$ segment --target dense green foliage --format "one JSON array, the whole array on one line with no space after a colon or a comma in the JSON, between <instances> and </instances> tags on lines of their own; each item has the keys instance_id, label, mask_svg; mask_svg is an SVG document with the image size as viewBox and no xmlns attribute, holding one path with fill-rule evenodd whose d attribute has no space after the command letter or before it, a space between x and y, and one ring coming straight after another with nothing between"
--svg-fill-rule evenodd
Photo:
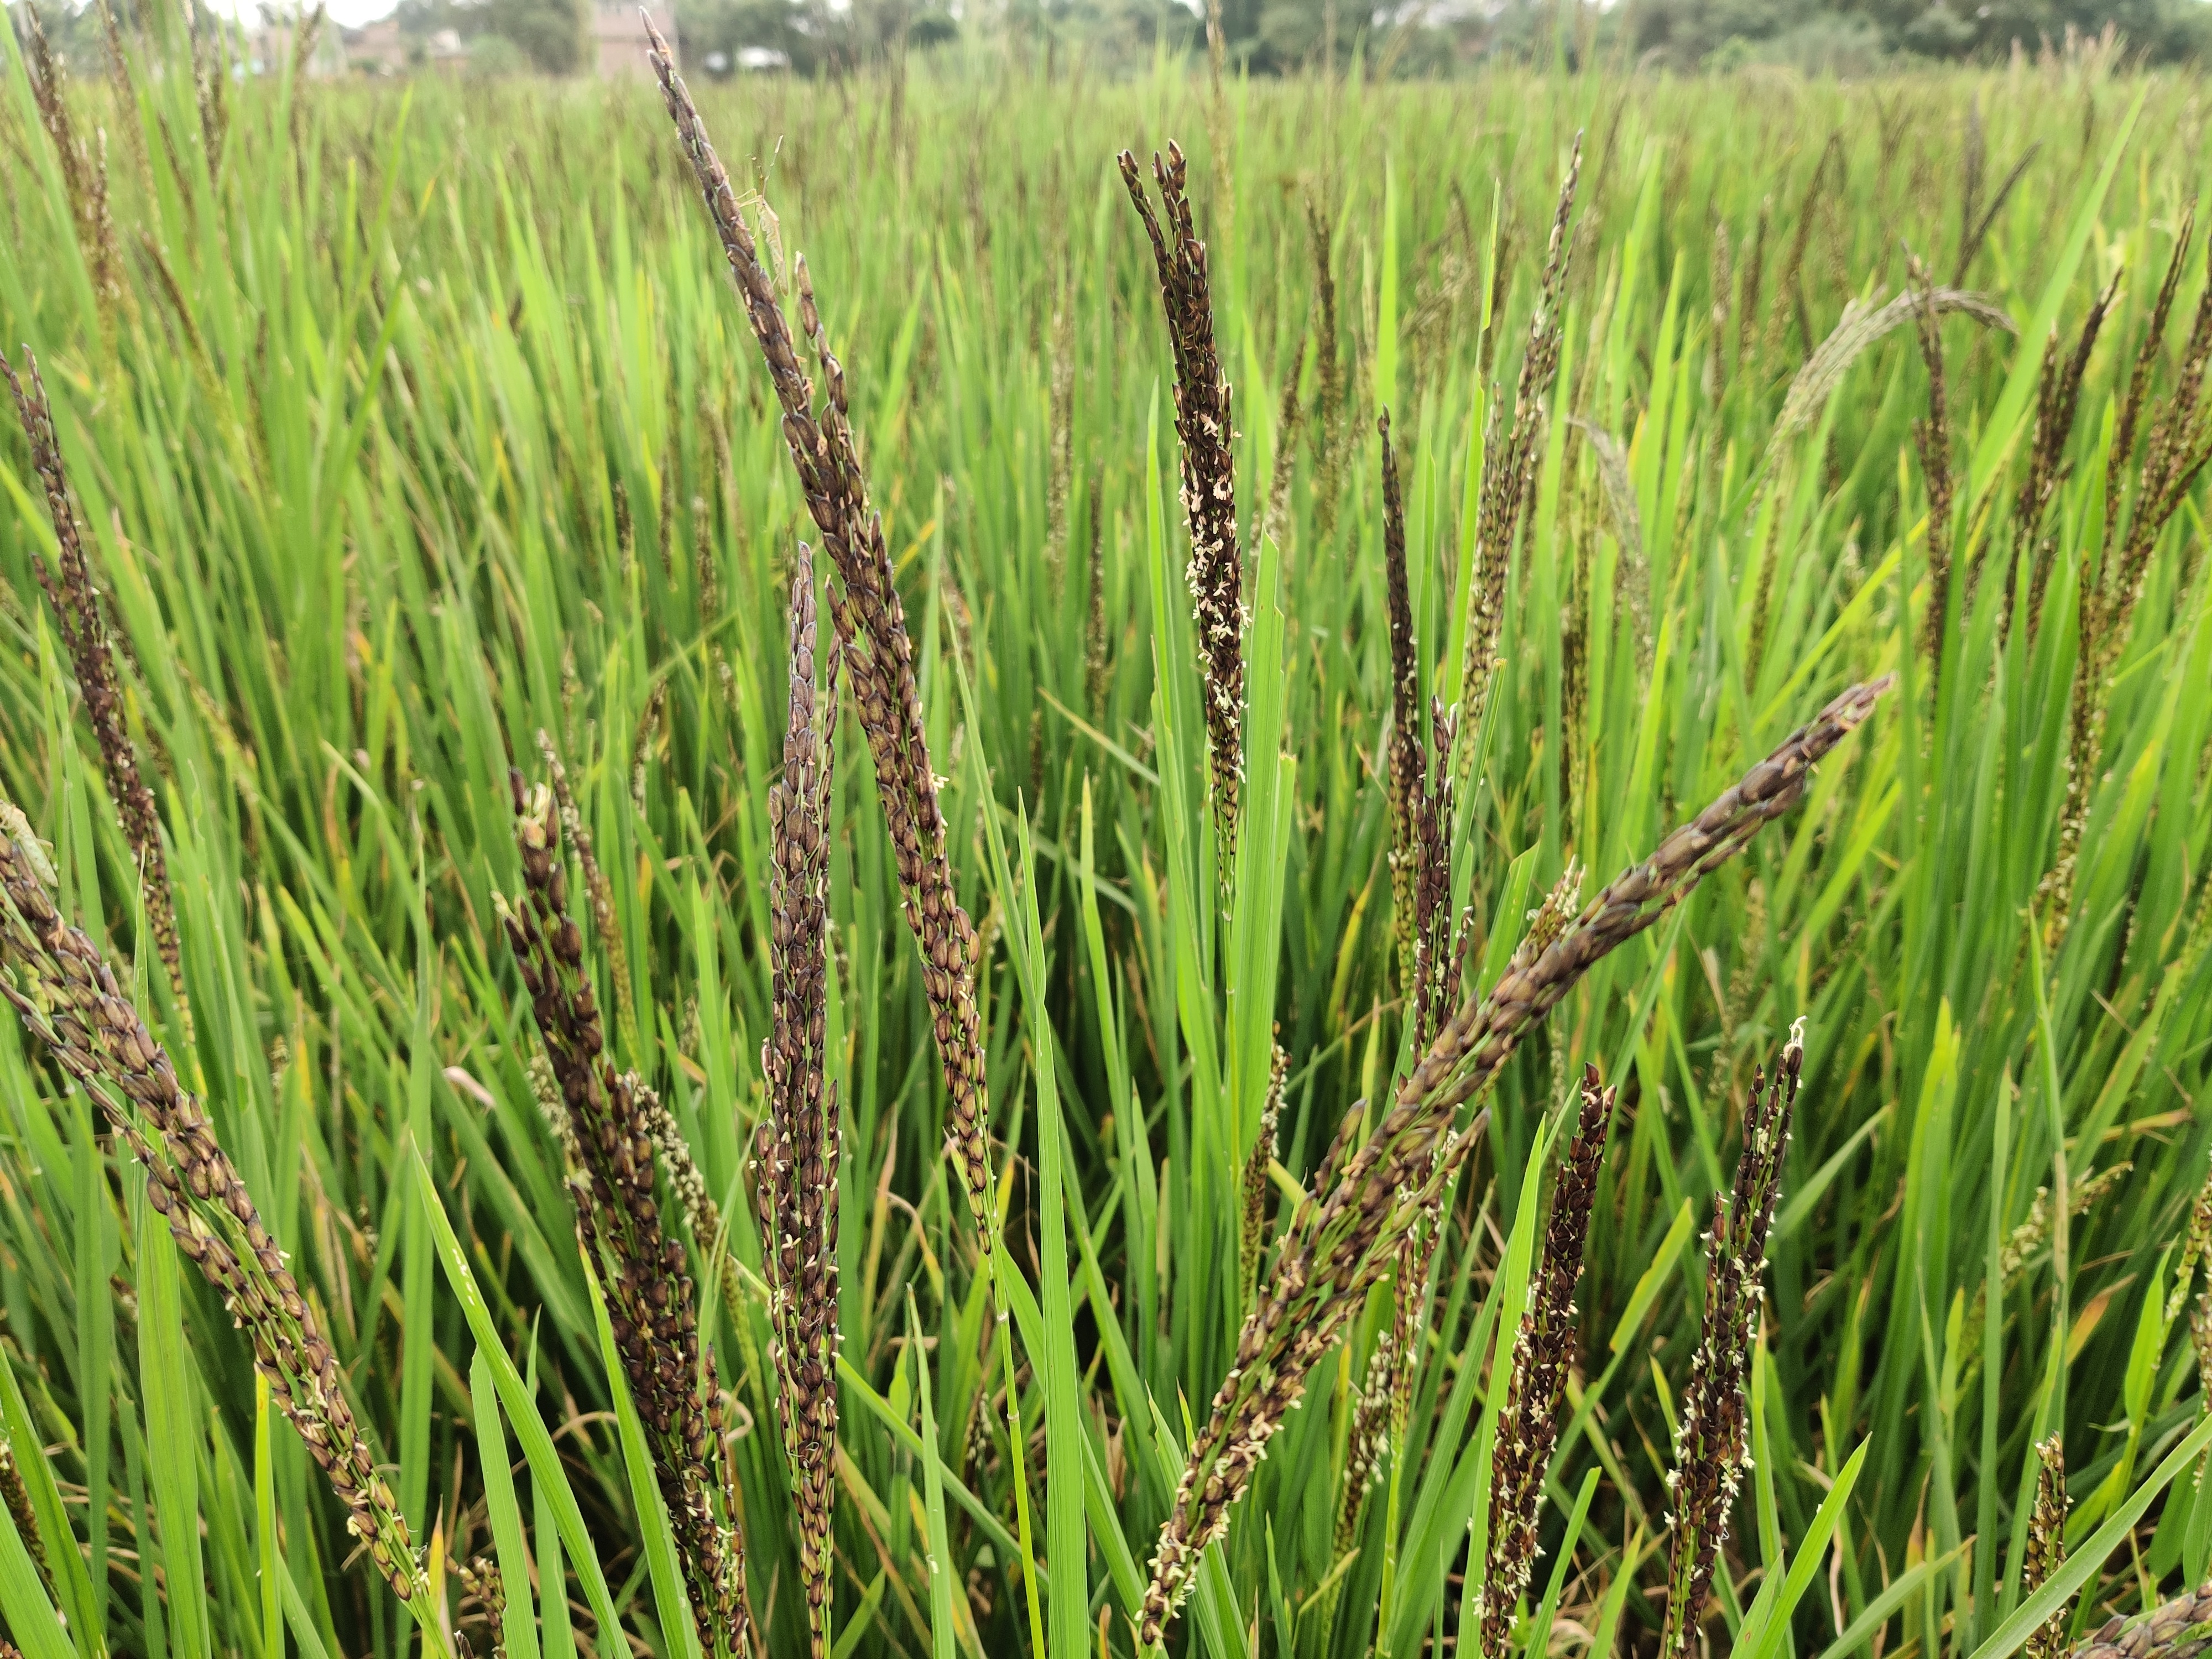
<instances>
[{"instance_id":1,"label":"dense green foliage","mask_svg":"<svg viewBox=\"0 0 2212 1659\"><path fill-rule=\"evenodd\" d=\"M1765 55L1799 62L1821 54L1906 55L1920 58L2001 58L2018 47L2032 53L2075 35L2087 37L2112 28L2139 52L2158 60L2203 52L2206 44L2205 8L2192 0L1996 0L1995 3L1954 3L1951 0L1640 0L1620 21L1623 34L1636 51L1681 66L1713 58L1738 61Z\"/></svg>"},{"instance_id":2,"label":"dense green foliage","mask_svg":"<svg viewBox=\"0 0 2212 1659\"><path fill-rule=\"evenodd\" d=\"M2202 58L2212 49L2212 6L2201 0L1498 0L1443 8L1368 5L1357 0L1225 0L1202 7L1176 0L1012 0L1001 9L962 10L958 29L972 41L1010 40L1021 48L1115 70L1160 40L1177 49L1206 43L1207 20L1217 15L1228 60L1258 75L1285 74L1352 62L1355 54L1389 76L1435 77L1497 64L1593 64L1690 71L1769 64L1855 77L1962 60L2002 62L2016 49L2033 56L2078 40L2109 38L2132 57L2157 64ZM687 0L678 8L687 50L698 54L736 43L781 49L799 71L843 70L957 33L945 9L904 0Z\"/></svg>"},{"instance_id":3,"label":"dense green foliage","mask_svg":"<svg viewBox=\"0 0 2212 1659\"><path fill-rule=\"evenodd\" d=\"M2212 6L2201 0L1493 0L1454 7L1372 6L1352 0L1225 0L1202 7L1176 0L1011 0L1004 8L960 12L960 27L972 41L1008 40L1026 49L1115 70L1157 40L1177 49L1206 42L1207 19L1217 15L1228 60L1258 75L1284 74L1350 63L1356 53L1390 76L1438 76L1498 64L1584 64L1691 71L1770 64L1855 77L1962 60L2002 62L2017 49L2032 56L2081 40L2110 37L2132 57L2155 63L2203 58L2212 49ZM702 52L736 42L781 49L798 70L844 70L897 51L901 42L951 38L955 27L944 10L904 0L686 0L679 8L687 50Z\"/></svg>"},{"instance_id":4,"label":"dense green foliage","mask_svg":"<svg viewBox=\"0 0 2212 1659\"><path fill-rule=\"evenodd\" d=\"M845 1110L836 1626L841 1655L1030 1650L1034 1591L1060 1658L1131 1650L1128 1624L1173 1479L1245 1312L1235 1221L1252 1119L1219 1083L1224 1013L1291 1065L1278 1186L1304 1179L1353 1103L1403 1068L1380 766L1389 694L1375 419L1388 406L1405 473L1424 678L1449 702L1486 410L1509 397L1559 179L1586 132L1565 352L1527 534L1511 568L1493 726L1456 872L1493 975L1526 912L1577 859L1598 881L1655 843L1844 684L1890 669L1905 685L1820 770L1805 801L1645 938L1603 963L1522 1049L1453 1206L1404 1442L1358 1510L1353 1550L1334 1547L1351 1398L1389 1320L1387 1285L1316 1374L1172 1639L1174 1650L1356 1658L1459 1628L1504 1255L1534 1224L1546 1118L1595 1060L1622 1089L1599 1187L1574 1397L1544 1522L1555 1599L1520 1626L1531 1651L1656 1630L1670 1425L1700 1316L1696 1232L1727 1182L1753 1066L1808 1020L1804 1091L1772 1243L1746 1481L1711 1640L1794 1559L1852 1455L1867 1449L1788 1631L1797 1651L2010 1652L1981 1646L2019 1603L2033 1441L2063 1429L2076 1500L2077 1629L2203 1576L2212 1505L2159 1468L2200 1417L2203 1395L2166 1255L2203 1182L2212 568L2199 489L2158 540L2112 678L2071 914L2044 950L2038 889L2058 855L2076 593L2101 544L2114 414L2176 237L2203 207L2202 86L2107 79L2097 59L1849 90L1769 80L1494 79L1468 86L1233 84L1164 62L1148 80L1045 83L981 73L708 94L706 113L740 181L764 183L840 346L915 634L963 899L981 933L1021 1428L1010 1440L1004 1370L957 1184L940 1154L944 1096L866 758L850 725L839 745L830 1035ZM0 785L52 845L63 902L117 957L324 1313L357 1405L480 1652L489 1641L444 1565L494 1548L522 1630L551 1659L590 1641L611 1594L641 1650L684 1651L649 1544L666 1523L639 1512L562 1182L559 1150L533 1100L530 1009L494 921L494 893L519 890L507 769L542 775L535 733L553 738L611 870L634 1015L614 1041L657 1084L728 1218L736 1285L707 1322L732 1395L752 1593L770 1654L804 1651L744 1157L767 1029L765 796L781 741L787 573L805 525L773 401L658 100L645 88L270 84L197 108L191 76L73 87L74 121L105 127L106 217L76 214L20 58L9 65L0 337L38 349L163 816L194 1023L185 1030L33 564L52 536L19 445L0 444ZM399 1654L416 1638L281 1423L259 1415L248 1350L147 1212L143 1176L10 1020L0 1027L0 1401L44 1536L65 1636L23 1620L41 1589L0 1547L0 1592L26 1652ZM1219 337L1236 386L1243 521L1254 547L1280 450L1288 495L1247 573L1260 634L1280 628L1280 667L1253 684L1251 753L1283 782L1279 917L1213 925L1159 293L1112 155L1182 137L1210 241ZM1912 431L1929 382L1909 325L1874 343L1795 430L1779 423L1792 381L1853 297L1896 292L1907 245L2016 319L2019 339L1955 314L1942 325L1959 578L1921 650L1929 586L1925 475ZM2050 521L2057 531L2039 626L2008 614L2038 361L2120 275ZM536 1420L553 1430L563 1479L488 1480ZM2162 398L2204 281L2191 252L2153 391ZM551 1518L572 1491L595 1543L597 1596ZM1986 238L1977 205L2039 143ZM718 1282L716 1241L691 1239L695 1273ZM492 1364L530 1379L493 1408Z\"/></svg>"}]
</instances>

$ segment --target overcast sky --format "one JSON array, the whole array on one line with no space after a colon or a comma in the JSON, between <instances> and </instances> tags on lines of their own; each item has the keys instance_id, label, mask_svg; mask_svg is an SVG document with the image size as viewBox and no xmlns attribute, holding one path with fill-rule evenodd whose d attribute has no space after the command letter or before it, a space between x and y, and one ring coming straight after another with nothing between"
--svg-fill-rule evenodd
<instances>
[{"instance_id":1,"label":"overcast sky","mask_svg":"<svg viewBox=\"0 0 2212 1659\"><path fill-rule=\"evenodd\" d=\"M342 27L351 27L391 14L396 0L325 0L330 21ZM257 0L207 0L212 9L249 24L258 23L261 14ZM281 3L289 10L294 0L281 0Z\"/></svg>"}]
</instances>

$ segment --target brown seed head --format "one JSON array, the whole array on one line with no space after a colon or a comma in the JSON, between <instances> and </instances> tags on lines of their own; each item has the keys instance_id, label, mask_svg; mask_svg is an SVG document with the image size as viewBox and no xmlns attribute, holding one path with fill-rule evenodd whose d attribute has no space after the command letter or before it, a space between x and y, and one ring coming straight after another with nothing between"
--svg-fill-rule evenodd
<instances>
[{"instance_id":1,"label":"brown seed head","mask_svg":"<svg viewBox=\"0 0 2212 1659\"><path fill-rule=\"evenodd\" d=\"M348 1513L348 1528L367 1543L378 1570L402 1601L416 1601L426 1585L410 1535L343 1393L337 1362L276 1241L268 1231L200 1102L180 1085L167 1054L150 1034L92 939L62 919L33 860L10 835L0 836L0 888L7 902L0 922L0 954L11 971L0 991L67 1076L96 1102L118 1136L149 1173L147 1196L184 1255L200 1269L252 1344L256 1369L269 1383L272 1402L295 1429Z\"/></svg>"},{"instance_id":2,"label":"brown seed head","mask_svg":"<svg viewBox=\"0 0 2212 1659\"><path fill-rule=\"evenodd\" d=\"M1541 455L1547 402L1555 379L1563 338L1564 291L1571 240L1570 227L1581 161L1581 134L1577 134L1555 211L1545 266L1516 387L1510 428L1501 434L1498 427L1502 402L1493 402L1485 445L1462 677L1463 697L1461 728L1473 738L1481 728L1494 672L1496 645L1503 619L1507 569Z\"/></svg>"},{"instance_id":3,"label":"brown seed head","mask_svg":"<svg viewBox=\"0 0 2212 1659\"><path fill-rule=\"evenodd\" d=\"M1493 1468L1489 1544L1480 1600L1481 1651L1486 1656L1508 1653L1515 1606L1527 1587L1539 1554L1538 1524L1543 1484L1559 1434L1558 1413L1574 1356L1574 1291L1582 1270L1589 1220L1617 1091L1602 1085L1596 1066L1587 1065L1577 1130L1554 1190L1541 1258L1516 1340Z\"/></svg>"},{"instance_id":4,"label":"brown seed head","mask_svg":"<svg viewBox=\"0 0 2212 1659\"><path fill-rule=\"evenodd\" d=\"M990 1256L992 1224L986 1063L975 986L976 940L969 917L957 902L945 851L946 836L913 665L913 649L882 524L871 507L857 441L848 417L844 371L828 343L804 258L793 262L793 282L822 383L822 398L800 365L793 333L728 179L663 38L647 17L651 60L665 104L708 208L783 414L783 432L807 505L836 574L827 597L856 712L869 750L910 928L919 946L937 1048L951 1102L945 1138L963 1180L983 1255Z\"/></svg>"},{"instance_id":5,"label":"brown seed head","mask_svg":"<svg viewBox=\"0 0 2212 1659\"><path fill-rule=\"evenodd\" d=\"M1793 1028L1771 1083L1756 1070L1733 1188L1727 1199L1716 1198L1714 1224L1709 1237L1704 1322L1676 1435L1674 1467L1667 1479L1672 1503L1668 1606L1659 1650L1663 1659L1677 1659L1693 1647L1743 1472L1747 1466L1748 1420L1744 1383L1754 1347L1766 1233L1773 1214L1802 1062L1802 1019Z\"/></svg>"},{"instance_id":6,"label":"brown seed head","mask_svg":"<svg viewBox=\"0 0 2212 1659\"><path fill-rule=\"evenodd\" d=\"M1302 1395L1306 1377L1370 1290L1396 1261L1402 1240L1433 1208L1481 1133L1482 1115L1454 1134L1455 1111L1494 1077L1517 1043L1607 952L1649 927L1802 793L1809 768L1865 720L1892 678L1849 689L1642 861L1624 872L1539 951L1526 940L1492 991L1455 1013L1396 1091L1393 1104L1364 1145L1349 1149L1364 1105L1349 1114L1314 1183L1317 1194L1300 1206L1270 1279L1271 1297L1246 1319L1231 1368L1215 1396L1206 1427L1194 1440L1155 1555L1139 1623L1140 1644L1157 1644L1187 1587L1190 1562L1222 1528L1283 1417Z\"/></svg>"},{"instance_id":7,"label":"brown seed head","mask_svg":"<svg viewBox=\"0 0 2212 1659\"><path fill-rule=\"evenodd\" d=\"M53 611L100 750L105 778L127 840L140 864L147 923L164 965L189 1039L190 1015L183 983L173 896L167 878L158 808L139 769L136 749L126 727L125 698L101 607L95 590L45 388L34 358L26 349L27 388L4 356L0 356L0 374L9 384L46 497L58 549L58 577L34 556L33 569Z\"/></svg>"},{"instance_id":8,"label":"brown seed head","mask_svg":"<svg viewBox=\"0 0 2212 1659\"><path fill-rule=\"evenodd\" d=\"M2033 1594L2057 1571L2066 1559L2065 1520L2071 1504L2066 1493L2064 1455L2062 1437L2056 1433L2036 1444L2039 1465L2036 1496L2031 1515L2022 1577L2022 1594ZM2070 1607L2063 1607L2028 1637L2021 1651L2030 1659L2057 1659L2066 1651L2066 1630L2070 1620Z\"/></svg>"},{"instance_id":9,"label":"brown seed head","mask_svg":"<svg viewBox=\"0 0 2212 1659\"><path fill-rule=\"evenodd\" d=\"M816 617L811 559L802 543L793 580L790 626L789 702L782 775L769 794L772 1030L763 1051L769 1110L757 1133L756 1193L770 1304L771 1352L779 1382L777 1407L798 1502L800 1566L814 1659L821 1659L828 1645L837 1413L837 1223L841 1147L835 1086L825 1085L829 823L836 658L831 657L827 695L817 700Z\"/></svg>"},{"instance_id":10,"label":"brown seed head","mask_svg":"<svg viewBox=\"0 0 2212 1659\"><path fill-rule=\"evenodd\" d=\"M652 1092L634 1073L617 1073L608 1058L600 1011L586 975L581 930L568 912L560 817L550 789L509 773L526 896L501 910L501 921L526 988L568 1133L564 1140L574 1161L568 1182L580 1243L600 1274L619 1358L648 1438L656 1480L669 1513L702 1644L720 1659L744 1652L750 1619L744 1581L743 1541L711 1458L721 1438L721 1398L714 1355L698 1342L695 1287L681 1243L665 1227L656 1184L655 1128L664 1115Z\"/></svg>"},{"instance_id":11,"label":"brown seed head","mask_svg":"<svg viewBox=\"0 0 2212 1659\"><path fill-rule=\"evenodd\" d=\"M1231 388L1222 368L1214 337L1206 246L1197 235L1186 185L1187 165L1180 146L1170 142L1165 157L1154 154L1152 170L1161 197L1161 212L1155 214L1133 155L1123 150L1117 161L1152 246L1176 368L1176 428L1180 442L1182 497L1192 546L1188 570L1203 683L1214 816L1224 879L1233 858L1239 822L1244 696L1243 570L1236 509Z\"/></svg>"}]
</instances>

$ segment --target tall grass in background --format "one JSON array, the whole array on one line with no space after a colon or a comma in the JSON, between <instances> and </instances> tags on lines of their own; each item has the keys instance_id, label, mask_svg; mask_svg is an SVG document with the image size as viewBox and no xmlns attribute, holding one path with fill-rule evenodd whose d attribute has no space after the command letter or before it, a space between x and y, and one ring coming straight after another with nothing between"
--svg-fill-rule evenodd
<instances>
[{"instance_id":1,"label":"tall grass in background","mask_svg":"<svg viewBox=\"0 0 2212 1659\"><path fill-rule=\"evenodd\" d=\"M2204 1580L2212 1535L2187 1239L2212 1138L2198 1121L2212 1032L2206 436L2190 378L2208 216L2204 89L2092 56L1866 86L1508 75L1447 87L1357 80L1231 84L1163 63L1124 84L988 66L706 91L703 112L788 297L805 253L910 633L954 887L977 936L996 1240L981 1256L899 875L853 722L820 788L822 1097L841 1114L827 1645L844 1656L1131 1651L1184 1451L1231 1364L1268 1247L1357 1101L1382 1103L1415 1059L1392 896L1389 714L1394 698L1379 414L1390 413L1417 707L1462 704L1486 436L1504 442L1561 176L1583 158L1525 526L1505 570L1478 765L1456 787L1452 904L1467 907L1467 991L1497 981L1530 915L1578 866L1595 887L1693 814L1853 683L1902 683L1811 777L1802 804L1599 963L1505 1065L1442 1212L1386 1445L1358 1434L1376 1352L1401 1327L1389 1280L1352 1310L1218 1542L1169 1649L1209 1656L1612 1651L1675 1641L1667 1617L1674 1442L1705 1425L1714 1332L1748 1331L1742 1464L1702 1640L1763 1655L2051 1651ZM183 1270L140 1158L13 1022L0 1036L0 1611L31 1656L697 1652L665 1429L629 1368L636 1326L576 1244L563 1131L501 896L561 904L507 775L556 782L532 822L594 853L578 973L615 1092L696 1167L672 1234L711 1365L670 1382L725 1431L708 1460L743 1531L741 1593L764 1652L805 1651L822 1554L801 1544L822 1486L781 1427L776 1262L764 1261L750 1168L787 1086L761 1048L792 1026L772 969L796 541L812 538L775 390L657 96L644 85L228 88L182 23L119 40L59 102L11 46L0 337L35 348L115 647L119 707L159 808L178 975L125 832L63 616L34 579L56 553L29 452L0 458L0 785L50 859L59 916L87 928L228 1154L326 1338L406 1535L423 1547L419 1596L388 1593L210 1287ZM1177 501L1172 368L1152 252L1114 162L1181 138L1207 248L1251 617L1236 878L1217 833ZM1516 1442L1505 1364L1540 1274L1547 1194L1586 1183L1589 1232L1520 1617L1485 1620L1492 1462ZM1764 1237L1768 1291L1711 1314L1698 1237L1746 1158L1744 1129L1784 1163ZM1804 1020L1785 1153L1756 1074Z\"/></svg>"}]
</instances>

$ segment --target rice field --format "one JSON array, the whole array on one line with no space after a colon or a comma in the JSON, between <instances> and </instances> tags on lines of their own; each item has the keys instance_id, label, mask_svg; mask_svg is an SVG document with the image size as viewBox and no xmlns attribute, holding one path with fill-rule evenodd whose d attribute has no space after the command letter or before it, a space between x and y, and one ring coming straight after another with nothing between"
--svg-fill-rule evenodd
<instances>
[{"instance_id":1,"label":"rice field","mask_svg":"<svg viewBox=\"0 0 2212 1659\"><path fill-rule=\"evenodd\" d=\"M0 447L0 1623L27 1659L955 1656L2058 1655L2212 1578L2208 1045L2212 1045L2212 605L2204 83L2135 75L2097 51L1868 83L1500 72L1462 82L1243 79L1165 56L1126 79L975 45L845 81L653 84L232 80L180 18L60 70L10 35L0 313L25 422ZM2125 1650L2188 1653L2206 1608L2184 1601Z\"/></svg>"}]
</instances>

